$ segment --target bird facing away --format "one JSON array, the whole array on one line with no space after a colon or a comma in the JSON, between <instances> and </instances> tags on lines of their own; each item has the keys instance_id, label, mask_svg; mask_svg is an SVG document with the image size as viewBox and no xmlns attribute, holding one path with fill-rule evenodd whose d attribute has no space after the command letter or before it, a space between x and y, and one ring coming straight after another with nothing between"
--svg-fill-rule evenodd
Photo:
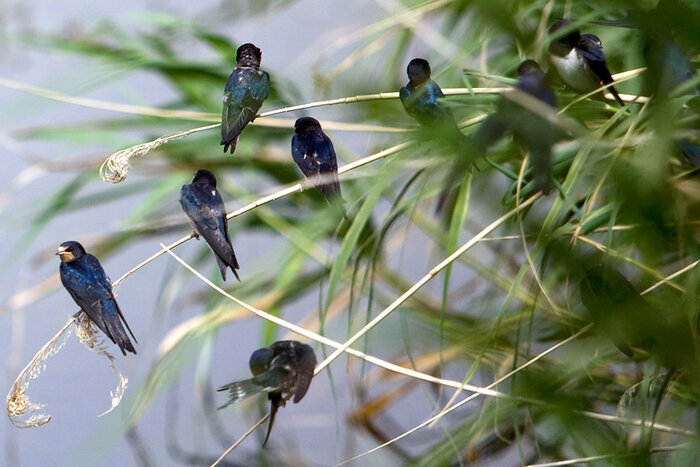
<instances>
[{"instance_id":1,"label":"bird facing away","mask_svg":"<svg viewBox=\"0 0 700 467\"><path fill-rule=\"evenodd\" d=\"M80 243L73 241L61 243L57 252L61 261L59 268L61 281L64 286L74 300L94 323L108 336L113 343L117 344L124 356L128 352L137 353L124 327L125 326L132 338L137 342L114 297L111 283L97 258L87 253Z\"/></svg>"},{"instance_id":2,"label":"bird facing away","mask_svg":"<svg viewBox=\"0 0 700 467\"><path fill-rule=\"evenodd\" d=\"M579 93L588 93L614 81L607 67L601 41L597 36L590 34L581 35L578 30L574 30L550 43L548 58L556 72L566 86ZM570 25L572 21L568 19L563 19L554 23L549 29L549 35L554 34L559 30ZM621 106L624 102L620 97L613 85L607 88Z\"/></svg>"},{"instance_id":3,"label":"bird facing away","mask_svg":"<svg viewBox=\"0 0 700 467\"><path fill-rule=\"evenodd\" d=\"M229 401L219 409L259 393L266 392L271 403L270 419L263 447L268 440L278 407L285 406L287 400L294 396L293 403L297 403L301 401L309 388L317 361L313 349L308 345L292 340L274 342L270 347L257 349L251 356L249 366L254 377L249 379L230 383L219 388L218 391L229 391Z\"/></svg>"},{"instance_id":4,"label":"bird facing away","mask_svg":"<svg viewBox=\"0 0 700 467\"><path fill-rule=\"evenodd\" d=\"M431 69L427 60L420 58L414 58L408 63L407 70L409 81L406 86L401 88L399 94L402 105L408 114L416 120L420 125L434 133L436 137L444 137L451 145L460 145L463 140L463 136L457 125L452 111L438 100L445 97L439 85L431 79Z\"/></svg>"},{"instance_id":5,"label":"bird facing away","mask_svg":"<svg viewBox=\"0 0 700 467\"><path fill-rule=\"evenodd\" d=\"M295 134L292 138L291 145L291 150L294 162L298 165L304 175L312 180L317 190L331 203L335 197L341 198L340 185L337 174L338 169L336 155L333 145L330 139L323 131L320 124L316 119L309 117L303 117L296 120L295 125Z\"/></svg>"},{"instance_id":6,"label":"bird facing away","mask_svg":"<svg viewBox=\"0 0 700 467\"><path fill-rule=\"evenodd\" d=\"M270 79L268 73L259 69L261 58L261 50L249 42L240 46L237 51L237 64L228 79L224 92L221 131L221 140L220 144L224 146L224 152L230 150L233 155L240 134L247 125L255 119L258 111L269 94L270 86Z\"/></svg>"},{"instance_id":7,"label":"bird facing away","mask_svg":"<svg viewBox=\"0 0 700 467\"><path fill-rule=\"evenodd\" d=\"M508 132L512 133L515 142L519 145L529 154L534 174L536 185L544 194L549 194L551 177L551 153L553 144L561 137L561 133L557 127L539 115L505 97L500 100L496 111L487 118L474 135L471 141L471 146L477 155L484 154L488 148ZM551 89L545 81L544 74L537 63L532 60L526 60L518 67L518 79L516 87L520 90L538 99L553 108L556 106L555 97Z\"/></svg>"},{"instance_id":8,"label":"bird facing away","mask_svg":"<svg viewBox=\"0 0 700 467\"><path fill-rule=\"evenodd\" d=\"M226 271L229 266L236 278L240 281L237 271L239 265L232 247L228 231L226 212L221 196L216 188L217 182L213 173L205 169L196 171L191 184L182 186L180 194L180 203L197 237L202 236L215 254L223 280L226 281Z\"/></svg>"}]
</instances>

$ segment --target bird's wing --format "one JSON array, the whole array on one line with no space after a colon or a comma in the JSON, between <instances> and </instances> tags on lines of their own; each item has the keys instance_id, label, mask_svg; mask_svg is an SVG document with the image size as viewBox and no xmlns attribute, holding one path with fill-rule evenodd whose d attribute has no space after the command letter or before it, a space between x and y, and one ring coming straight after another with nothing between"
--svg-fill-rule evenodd
<instances>
[{"instance_id":1,"label":"bird's wing","mask_svg":"<svg viewBox=\"0 0 700 467\"><path fill-rule=\"evenodd\" d=\"M110 282L98 261L94 256L86 254L80 261L80 267L75 266L71 267L66 263L61 263L61 278L64 285L70 292L75 294L88 304L101 300L113 298Z\"/></svg>"},{"instance_id":2,"label":"bird's wing","mask_svg":"<svg viewBox=\"0 0 700 467\"><path fill-rule=\"evenodd\" d=\"M94 256L87 254L80 259L80 264L60 263L60 275L62 283L74 300L96 325L115 343L115 338L104 321L109 318L107 314L114 313L114 307L105 308L105 302L110 301L116 303L113 298L110 282L99 262ZM117 311L120 317L121 313L116 306Z\"/></svg>"},{"instance_id":3,"label":"bird's wing","mask_svg":"<svg viewBox=\"0 0 700 467\"><path fill-rule=\"evenodd\" d=\"M325 177L331 178L317 187L324 196L341 195L340 185L337 173L338 171L337 157L332 142L324 133L320 142L317 146L316 160L319 164L318 171Z\"/></svg>"},{"instance_id":4,"label":"bird's wing","mask_svg":"<svg viewBox=\"0 0 700 467\"><path fill-rule=\"evenodd\" d=\"M317 159L315 152L310 152L307 144L298 135L294 135L292 139L292 145L291 147L293 159L305 176L310 177L316 175L319 171L319 162Z\"/></svg>"},{"instance_id":5,"label":"bird's wing","mask_svg":"<svg viewBox=\"0 0 700 467\"><path fill-rule=\"evenodd\" d=\"M579 45L578 49L580 54L584 59L588 67L595 76L604 84L609 84L614 82L606 63L602 46L593 43L589 41L582 41ZM620 105L624 105L624 103L617 92L613 85L608 87L609 92L613 95Z\"/></svg>"},{"instance_id":6,"label":"bird's wing","mask_svg":"<svg viewBox=\"0 0 700 467\"><path fill-rule=\"evenodd\" d=\"M257 113L269 93L270 86L269 75L263 71L237 67L230 76L224 94L221 131L222 137L222 144L229 143L238 137L247 124L254 120Z\"/></svg>"},{"instance_id":7,"label":"bird's wing","mask_svg":"<svg viewBox=\"0 0 700 467\"><path fill-rule=\"evenodd\" d=\"M181 191L181 204L185 212L192 221L198 233L202 235L217 256L229 262L237 264L228 234L226 214L222 198L217 190L212 187L185 185Z\"/></svg>"},{"instance_id":8,"label":"bird's wing","mask_svg":"<svg viewBox=\"0 0 700 467\"><path fill-rule=\"evenodd\" d=\"M301 353L297 364L298 372L298 380L293 401L297 404L304 397L307 392L314 374L314 370L317 363L316 357L312 349L308 345L301 350Z\"/></svg>"},{"instance_id":9,"label":"bird's wing","mask_svg":"<svg viewBox=\"0 0 700 467\"><path fill-rule=\"evenodd\" d=\"M525 92L554 107L556 104L555 96L548 84L545 82L544 75L540 76L532 76L522 77L518 79L518 88Z\"/></svg>"}]
</instances>

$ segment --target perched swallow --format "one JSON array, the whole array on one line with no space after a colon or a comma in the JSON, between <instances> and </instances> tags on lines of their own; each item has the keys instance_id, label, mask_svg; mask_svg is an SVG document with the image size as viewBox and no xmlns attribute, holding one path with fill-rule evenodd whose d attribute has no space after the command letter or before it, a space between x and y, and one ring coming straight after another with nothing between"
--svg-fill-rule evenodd
<instances>
[{"instance_id":1,"label":"perched swallow","mask_svg":"<svg viewBox=\"0 0 700 467\"><path fill-rule=\"evenodd\" d=\"M450 144L461 144L464 138L456 123L453 112L438 100L445 97L439 85L431 79L431 69L427 60L420 58L414 58L408 63L407 70L409 81L406 86L401 88L399 94L401 102L406 112L423 126L440 136L444 136Z\"/></svg>"},{"instance_id":2,"label":"perched swallow","mask_svg":"<svg viewBox=\"0 0 700 467\"><path fill-rule=\"evenodd\" d=\"M581 35L578 30L574 30L550 43L548 58L559 76L566 86L579 93L588 93L614 81L607 67L601 41L597 36L590 34ZM553 34L559 30L572 24L571 20L563 19L554 23L549 30L549 34ZM621 106L624 102L620 97L613 85L607 88Z\"/></svg>"},{"instance_id":3,"label":"perched swallow","mask_svg":"<svg viewBox=\"0 0 700 467\"><path fill-rule=\"evenodd\" d=\"M240 46L237 51L237 65L229 77L225 89L223 103L221 130L221 140L220 144L224 146L224 152L230 150L233 155L240 134L249 122L254 120L258 111L269 94L270 86L270 79L268 73L259 69L261 58L261 50L249 42Z\"/></svg>"},{"instance_id":4,"label":"perched swallow","mask_svg":"<svg viewBox=\"0 0 700 467\"><path fill-rule=\"evenodd\" d=\"M73 241L61 243L57 252L61 261L59 269L62 283L74 300L94 323L108 336L113 343L117 344L124 356L128 352L137 353L124 327L125 326L132 338L137 342L117 303L113 294L111 282L105 273L98 259L92 255L88 254L80 243Z\"/></svg>"},{"instance_id":5,"label":"perched swallow","mask_svg":"<svg viewBox=\"0 0 700 467\"><path fill-rule=\"evenodd\" d=\"M314 184L320 193L330 202L335 197L341 197L340 185L337 174L337 160L333 145L328 136L323 132L319 122L311 117L304 117L296 120L295 125L295 134L292 138L291 147L293 159L307 178L315 179Z\"/></svg>"},{"instance_id":6,"label":"perched swallow","mask_svg":"<svg viewBox=\"0 0 700 467\"><path fill-rule=\"evenodd\" d=\"M266 436L263 447L268 440L277 410L281 406L285 406L287 400L294 396L293 403L297 403L301 401L309 388L317 361L313 349L308 345L292 340L275 342L269 347L256 350L251 356L249 363L253 378L228 384L221 387L217 391L229 391L229 401L219 408L221 409L231 404L256 394L267 392L271 404L270 419Z\"/></svg>"},{"instance_id":7,"label":"perched swallow","mask_svg":"<svg viewBox=\"0 0 700 467\"><path fill-rule=\"evenodd\" d=\"M549 194L551 177L551 156L552 146L562 136L562 132L554 125L542 117L504 96L500 101L495 112L488 117L475 133L471 141L471 146L477 155L481 155L506 133L510 132L516 142L529 154L537 187L545 194ZM554 108L556 104L554 94L544 78L544 74L537 63L532 60L526 60L518 67L518 75L517 88Z\"/></svg>"},{"instance_id":8,"label":"perched swallow","mask_svg":"<svg viewBox=\"0 0 700 467\"><path fill-rule=\"evenodd\" d=\"M195 174L191 184L182 186L180 194L180 203L189 220L197 237L202 236L215 254L223 280L226 281L226 271L229 266L239 281L241 281L236 270L240 268L233 250L228 232L226 212L222 199L216 187L217 182L214 174L207 170L198 170Z\"/></svg>"}]
</instances>

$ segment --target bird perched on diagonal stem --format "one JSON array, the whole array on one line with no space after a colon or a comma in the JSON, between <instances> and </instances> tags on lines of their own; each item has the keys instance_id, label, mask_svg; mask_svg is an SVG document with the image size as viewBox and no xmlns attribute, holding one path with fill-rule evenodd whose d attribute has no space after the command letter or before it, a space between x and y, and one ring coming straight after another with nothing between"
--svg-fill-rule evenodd
<instances>
[{"instance_id":1,"label":"bird perched on diagonal stem","mask_svg":"<svg viewBox=\"0 0 700 467\"><path fill-rule=\"evenodd\" d=\"M61 261L59 269L61 282L71 296L97 327L101 329L113 343L117 344L124 356L127 351L136 354L136 351L130 339L128 334L137 342L117 303L112 290L112 285L99 261L95 256L88 254L82 245L74 240L60 244L57 253Z\"/></svg>"},{"instance_id":2,"label":"bird perched on diagonal stem","mask_svg":"<svg viewBox=\"0 0 700 467\"><path fill-rule=\"evenodd\" d=\"M225 282L227 267L232 270L236 278L240 281L237 271L240 267L233 249L228 231L228 223L226 210L221 196L216 188L217 184L216 178L212 172L202 169L195 173L192 183L182 186L180 194L180 203L183 210L186 214L197 238L201 235L215 254L222 278Z\"/></svg>"}]
</instances>

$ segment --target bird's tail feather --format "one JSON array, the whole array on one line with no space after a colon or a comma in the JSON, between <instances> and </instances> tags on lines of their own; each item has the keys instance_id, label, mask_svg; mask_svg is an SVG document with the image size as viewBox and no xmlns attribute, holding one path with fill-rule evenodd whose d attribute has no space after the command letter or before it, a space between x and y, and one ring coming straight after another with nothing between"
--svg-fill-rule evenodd
<instances>
[{"instance_id":1,"label":"bird's tail feather","mask_svg":"<svg viewBox=\"0 0 700 467\"><path fill-rule=\"evenodd\" d=\"M221 143L219 144L224 146L224 153L229 152L229 148L231 154L234 154L234 152L236 148L238 139L240 135L238 135L235 137L227 142L222 139Z\"/></svg>"},{"instance_id":2,"label":"bird's tail feather","mask_svg":"<svg viewBox=\"0 0 700 467\"><path fill-rule=\"evenodd\" d=\"M226 281L226 276L227 268L231 268L237 280L240 282L240 278L236 270L239 266L235 255L231 249L232 258L227 261L223 259L216 255L216 258L223 280Z\"/></svg>"},{"instance_id":3,"label":"bird's tail feather","mask_svg":"<svg viewBox=\"0 0 700 467\"><path fill-rule=\"evenodd\" d=\"M270 418L266 435L263 445L264 448L269 438L278 408L285 405L285 402L282 398L281 394L277 393L270 393L269 398L271 402Z\"/></svg>"},{"instance_id":4,"label":"bird's tail feather","mask_svg":"<svg viewBox=\"0 0 700 467\"><path fill-rule=\"evenodd\" d=\"M222 409L230 405L246 398L265 391L265 387L258 384L254 378L233 382L220 387L218 391L229 391L229 400L223 405L217 408Z\"/></svg>"},{"instance_id":5,"label":"bird's tail feather","mask_svg":"<svg viewBox=\"0 0 700 467\"><path fill-rule=\"evenodd\" d=\"M137 353L124 327L125 325L135 342L137 341L127 323L115 299L109 299L104 302L104 309L105 315L104 324L108 334L119 347L124 356L127 351L137 355Z\"/></svg>"}]
</instances>

